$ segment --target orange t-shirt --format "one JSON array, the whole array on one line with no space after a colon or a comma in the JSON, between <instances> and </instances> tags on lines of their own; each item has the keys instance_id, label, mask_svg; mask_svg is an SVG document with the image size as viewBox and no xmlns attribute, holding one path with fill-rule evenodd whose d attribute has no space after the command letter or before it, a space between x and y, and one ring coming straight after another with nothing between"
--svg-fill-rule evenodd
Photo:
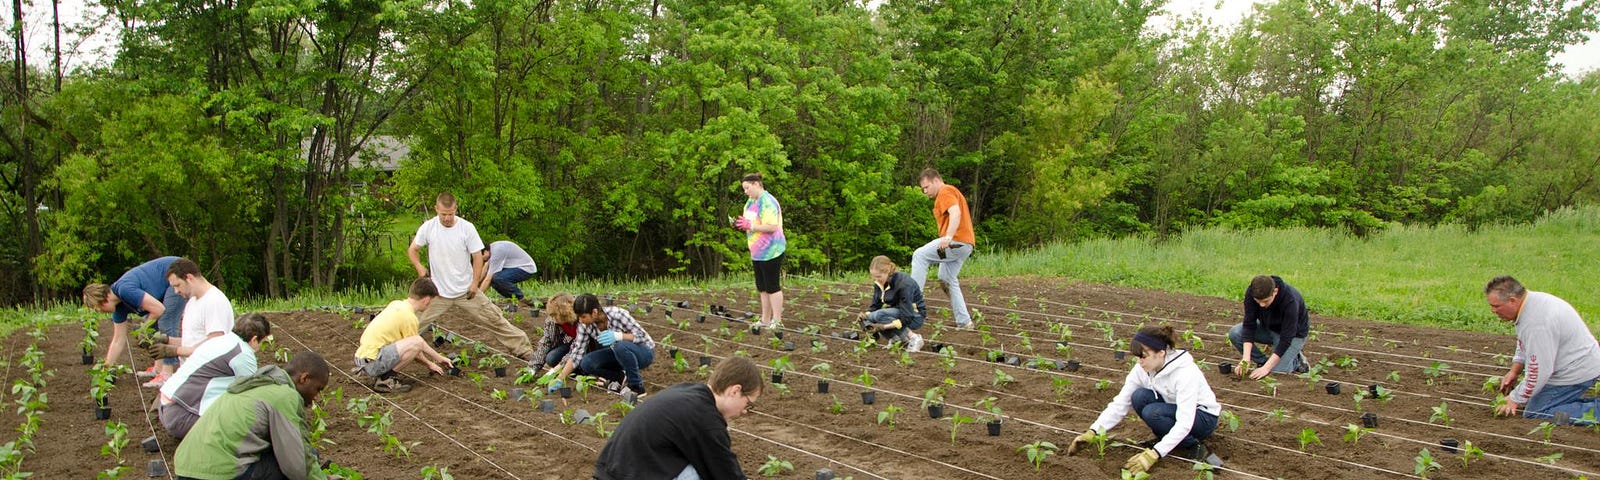
<instances>
[{"instance_id":1,"label":"orange t-shirt","mask_svg":"<svg viewBox=\"0 0 1600 480\"><path fill-rule=\"evenodd\" d=\"M947 231L950 221L949 208L954 205L959 205L959 210L961 217L960 222L952 241L975 245L975 236L973 232L973 219L965 196L954 186L945 184L934 198L933 214L937 225L937 235L944 236Z\"/></svg>"}]
</instances>

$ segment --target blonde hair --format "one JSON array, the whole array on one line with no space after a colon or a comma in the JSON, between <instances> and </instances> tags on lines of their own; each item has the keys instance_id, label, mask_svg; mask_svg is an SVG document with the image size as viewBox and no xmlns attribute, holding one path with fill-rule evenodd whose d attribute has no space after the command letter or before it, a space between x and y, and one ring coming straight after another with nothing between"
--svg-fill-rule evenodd
<instances>
[{"instance_id":1,"label":"blonde hair","mask_svg":"<svg viewBox=\"0 0 1600 480\"><path fill-rule=\"evenodd\" d=\"M886 256L880 255L872 258L869 268L869 272L874 273L881 273L887 275L892 275L898 271L898 267Z\"/></svg>"},{"instance_id":2,"label":"blonde hair","mask_svg":"<svg viewBox=\"0 0 1600 480\"><path fill-rule=\"evenodd\" d=\"M83 299L86 307L93 310L98 308L105 303L109 296L110 292L110 287L102 283L93 283L86 286L83 291Z\"/></svg>"},{"instance_id":3,"label":"blonde hair","mask_svg":"<svg viewBox=\"0 0 1600 480\"><path fill-rule=\"evenodd\" d=\"M576 316L573 310L574 297L568 293L559 293L554 295L546 302L545 311L548 316L560 323L571 323L576 321Z\"/></svg>"}]
</instances>

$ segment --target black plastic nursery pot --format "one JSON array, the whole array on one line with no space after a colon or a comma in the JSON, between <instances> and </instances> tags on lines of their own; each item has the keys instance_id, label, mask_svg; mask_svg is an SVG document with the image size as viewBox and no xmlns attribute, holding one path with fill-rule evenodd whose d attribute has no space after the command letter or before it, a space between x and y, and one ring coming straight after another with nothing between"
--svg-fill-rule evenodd
<instances>
[{"instance_id":1,"label":"black plastic nursery pot","mask_svg":"<svg viewBox=\"0 0 1600 480\"><path fill-rule=\"evenodd\" d=\"M1226 362L1220 363L1218 365L1219 372L1224 375L1230 375L1234 374L1234 369L1235 365L1230 362Z\"/></svg>"},{"instance_id":2,"label":"black plastic nursery pot","mask_svg":"<svg viewBox=\"0 0 1600 480\"><path fill-rule=\"evenodd\" d=\"M1328 394L1332 395L1336 395L1340 394L1341 390L1341 385L1337 382L1328 382L1325 387Z\"/></svg>"},{"instance_id":3,"label":"black plastic nursery pot","mask_svg":"<svg viewBox=\"0 0 1600 480\"><path fill-rule=\"evenodd\" d=\"M874 404L875 400L875 392L870 391L861 392L861 397L863 404L869 405Z\"/></svg>"},{"instance_id":4,"label":"black plastic nursery pot","mask_svg":"<svg viewBox=\"0 0 1600 480\"><path fill-rule=\"evenodd\" d=\"M674 359L678 358L679 350L680 349L674 348L670 348L668 354L669 352L669 358L673 358Z\"/></svg>"},{"instance_id":5,"label":"black plastic nursery pot","mask_svg":"<svg viewBox=\"0 0 1600 480\"><path fill-rule=\"evenodd\" d=\"M1362 415L1361 419L1364 428L1377 428L1379 421L1378 414L1369 412Z\"/></svg>"},{"instance_id":6,"label":"black plastic nursery pot","mask_svg":"<svg viewBox=\"0 0 1600 480\"><path fill-rule=\"evenodd\" d=\"M505 377L507 373L507 367L497 367L493 369L495 377Z\"/></svg>"},{"instance_id":7,"label":"black plastic nursery pot","mask_svg":"<svg viewBox=\"0 0 1600 480\"><path fill-rule=\"evenodd\" d=\"M704 323L706 319L706 315L699 315L698 318L697 322L700 323Z\"/></svg>"},{"instance_id":8,"label":"black plastic nursery pot","mask_svg":"<svg viewBox=\"0 0 1600 480\"><path fill-rule=\"evenodd\" d=\"M783 342L780 348L781 351L792 351L796 348L793 342L789 342Z\"/></svg>"},{"instance_id":9,"label":"black plastic nursery pot","mask_svg":"<svg viewBox=\"0 0 1600 480\"><path fill-rule=\"evenodd\" d=\"M96 420L107 420L110 418L111 408L109 407L97 407L94 412L94 416Z\"/></svg>"},{"instance_id":10,"label":"black plastic nursery pot","mask_svg":"<svg viewBox=\"0 0 1600 480\"><path fill-rule=\"evenodd\" d=\"M771 376L771 383L780 384L784 383L784 375L781 373L773 373Z\"/></svg>"},{"instance_id":11,"label":"black plastic nursery pot","mask_svg":"<svg viewBox=\"0 0 1600 480\"><path fill-rule=\"evenodd\" d=\"M157 459L155 460L150 460L147 465L147 476L152 478L161 477L166 477L168 473L166 465L164 460Z\"/></svg>"},{"instance_id":12,"label":"black plastic nursery pot","mask_svg":"<svg viewBox=\"0 0 1600 480\"><path fill-rule=\"evenodd\" d=\"M706 366L708 367L712 365L712 356L705 356L703 355L699 357L699 364L702 366Z\"/></svg>"},{"instance_id":13,"label":"black plastic nursery pot","mask_svg":"<svg viewBox=\"0 0 1600 480\"><path fill-rule=\"evenodd\" d=\"M539 410L544 413L554 413L554 400L546 398L547 399L541 399L539 403Z\"/></svg>"},{"instance_id":14,"label":"black plastic nursery pot","mask_svg":"<svg viewBox=\"0 0 1600 480\"><path fill-rule=\"evenodd\" d=\"M817 383L817 393L825 394L829 393L830 387L830 382L826 380L819 380Z\"/></svg>"},{"instance_id":15,"label":"black plastic nursery pot","mask_svg":"<svg viewBox=\"0 0 1600 480\"><path fill-rule=\"evenodd\" d=\"M462 375L462 371L460 367L455 366L451 366L447 371L449 375L458 377Z\"/></svg>"},{"instance_id":16,"label":"black plastic nursery pot","mask_svg":"<svg viewBox=\"0 0 1600 480\"><path fill-rule=\"evenodd\" d=\"M558 390L559 396L564 399L571 399L573 390L572 387L567 387L559 387Z\"/></svg>"},{"instance_id":17,"label":"black plastic nursery pot","mask_svg":"<svg viewBox=\"0 0 1600 480\"><path fill-rule=\"evenodd\" d=\"M687 301L679 301L677 304L679 308L689 308L690 306L689 302Z\"/></svg>"},{"instance_id":18,"label":"black plastic nursery pot","mask_svg":"<svg viewBox=\"0 0 1600 480\"><path fill-rule=\"evenodd\" d=\"M449 341L444 336L440 335L441 336L435 336L433 340L433 344L435 348L441 347Z\"/></svg>"},{"instance_id":19,"label":"black plastic nursery pot","mask_svg":"<svg viewBox=\"0 0 1600 480\"><path fill-rule=\"evenodd\" d=\"M836 477L834 472L830 469L823 468L817 471L815 475L815 480L834 480Z\"/></svg>"},{"instance_id":20,"label":"black plastic nursery pot","mask_svg":"<svg viewBox=\"0 0 1600 480\"><path fill-rule=\"evenodd\" d=\"M1065 369L1070 372L1077 372L1081 367L1081 362L1077 360L1068 360L1065 365Z\"/></svg>"},{"instance_id":21,"label":"black plastic nursery pot","mask_svg":"<svg viewBox=\"0 0 1600 480\"><path fill-rule=\"evenodd\" d=\"M1125 359L1127 352L1122 350L1118 350L1113 352L1114 359L1119 361Z\"/></svg>"},{"instance_id":22,"label":"black plastic nursery pot","mask_svg":"<svg viewBox=\"0 0 1600 480\"><path fill-rule=\"evenodd\" d=\"M146 453L156 453L160 451L160 445L157 436L152 435L141 441L141 446Z\"/></svg>"},{"instance_id":23,"label":"black plastic nursery pot","mask_svg":"<svg viewBox=\"0 0 1600 480\"><path fill-rule=\"evenodd\" d=\"M1447 453L1454 454L1459 453L1460 442L1458 440L1451 438L1445 438L1440 440L1440 445Z\"/></svg>"},{"instance_id":24,"label":"black plastic nursery pot","mask_svg":"<svg viewBox=\"0 0 1600 480\"><path fill-rule=\"evenodd\" d=\"M1369 386L1369 390L1370 398L1378 398L1380 395L1380 388L1377 384L1373 384Z\"/></svg>"},{"instance_id":25,"label":"black plastic nursery pot","mask_svg":"<svg viewBox=\"0 0 1600 480\"><path fill-rule=\"evenodd\" d=\"M1021 364L1020 357L1013 355L1006 355L1002 360L1004 364L1011 366L1017 366Z\"/></svg>"},{"instance_id":26,"label":"black plastic nursery pot","mask_svg":"<svg viewBox=\"0 0 1600 480\"><path fill-rule=\"evenodd\" d=\"M81 357L82 365L92 365L94 362L94 356L91 354L83 354Z\"/></svg>"},{"instance_id":27,"label":"black plastic nursery pot","mask_svg":"<svg viewBox=\"0 0 1600 480\"><path fill-rule=\"evenodd\" d=\"M932 404L927 407L927 411L930 418L934 419L938 419L943 417L944 409L944 405L940 404Z\"/></svg>"},{"instance_id":28,"label":"black plastic nursery pot","mask_svg":"<svg viewBox=\"0 0 1600 480\"><path fill-rule=\"evenodd\" d=\"M773 332L774 337L780 340L784 339L784 332L780 329L774 327Z\"/></svg>"},{"instance_id":29,"label":"black plastic nursery pot","mask_svg":"<svg viewBox=\"0 0 1600 480\"><path fill-rule=\"evenodd\" d=\"M1001 426L1002 424L1000 420L992 420L986 424L989 436L999 436L1001 432Z\"/></svg>"},{"instance_id":30,"label":"black plastic nursery pot","mask_svg":"<svg viewBox=\"0 0 1600 480\"><path fill-rule=\"evenodd\" d=\"M511 388L509 396L513 401L521 401L525 400L526 396L526 390L523 388Z\"/></svg>"}]
</instances>

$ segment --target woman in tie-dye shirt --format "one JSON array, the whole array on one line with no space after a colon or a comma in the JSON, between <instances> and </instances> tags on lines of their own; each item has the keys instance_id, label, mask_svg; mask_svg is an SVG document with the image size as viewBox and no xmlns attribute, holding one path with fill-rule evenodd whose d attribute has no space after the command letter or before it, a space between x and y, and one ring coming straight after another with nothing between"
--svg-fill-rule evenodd
<instances>
[{"instance_id":1,"label":"woman in tie-dye shirt","mask_svg":"<svg viewBox=\"0 0 1600 480\"><path fill-rule=\"evenodd\" d=\"M747 241L754 267L756 287L760 295L761 310L760 327L771 327L781 321L783 300L780 282L781 270L786 244L783 231L782 214L778 201L764 189L761 174L751 173L742 178L741 187L749 199L746 204L742 216L734 221L734 226L747 233Z\"/></svg>"}]
</instances>

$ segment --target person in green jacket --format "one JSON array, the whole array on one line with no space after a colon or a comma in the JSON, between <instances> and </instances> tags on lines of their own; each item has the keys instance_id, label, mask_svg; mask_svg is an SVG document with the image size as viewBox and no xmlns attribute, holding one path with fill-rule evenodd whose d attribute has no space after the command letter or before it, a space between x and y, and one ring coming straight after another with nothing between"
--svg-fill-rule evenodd
<instances>
[{"instance_id":1,"label":"person in green jacket","mask_svg":"<svg viewBox=\"0 0 1600 480\"><path fill-rule=\"evenodd\" d=\"M303 412L326 386L329 379L329 365L319 354L304 350L292 358L286 371L276 366L263 367L256 374L238 379L195 424L175 453L175 470L179 479L213 480L248 479L328 479L320 467L316 452L308 443Z\"/></svg>"}]
</instances>

